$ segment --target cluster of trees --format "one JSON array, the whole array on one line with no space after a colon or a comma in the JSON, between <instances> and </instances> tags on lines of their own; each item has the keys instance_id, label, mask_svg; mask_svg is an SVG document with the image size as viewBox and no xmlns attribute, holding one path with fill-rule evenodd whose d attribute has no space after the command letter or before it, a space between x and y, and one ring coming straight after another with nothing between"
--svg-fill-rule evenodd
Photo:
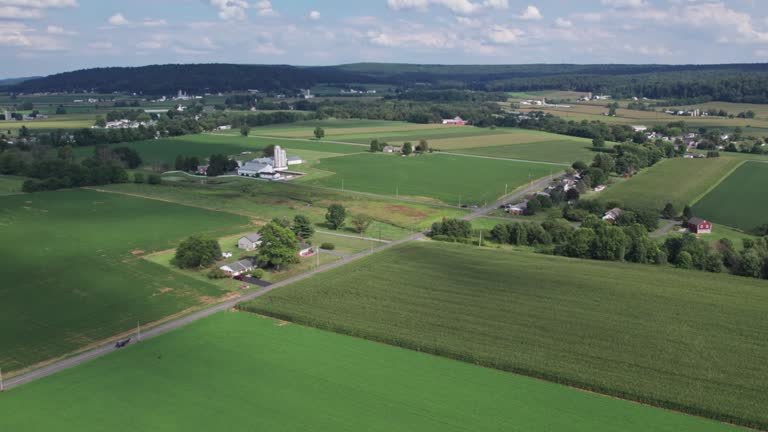
<instances>
[{"instance_id":1,"label":"cluster of trees","mask_svg":"<svg viewBox=\"0 0 768 432\"><path fill-rule=\"evenodd\" d=\"M445 218L441 222L437 222L432 225L429 236L435 240L443 241L462 242L469 242L472 235L472 226L469 221L458 219Z\"/></svg>"},{"instance_id":2,"label":"cluster of trees","mask_svg":"<svg viewBox=\"0 0 768 432\"><path fill-rule=\"evenodd\" d=\"M56 157L51 157L47 147L43 146L36 146L28 151L23 151L17 148L3 150L0 154L0 174L23 176L33 178L24 183L23 188L24 192L32 192L101 185L116 183L124 183L130 180L125 168L135 168L141 164L141 159L135 150L127 148L110 149L105 146L96 147L93 156L85 159L81 162L75 162L72 148L68 146L60 147Z\"/></svg>"},{"instance_id":3,"label":"cluster of trees","mask_svg":"<svg viewBox=\"0 0 768 432\"><path fill-rule=\"evenodd\" d=\"M208 168L206 172L206 176L218 176L237 170L238 166L237 161L233 160L222 154L214 154L210 156L208 163Z\"/></svg>"},{"instance_id":4,"label":"cluster of trees","mask_svg":"<svg viewBox=\"0 0 768 432\"><path fill-rule=\"evenodd\" d=\"M426 102L502 102L508 100L508 95L503 92L491 92L462 90L451 89L447 90L412 90L403 92L395 96L387 96L386 98L394 98L400 100L406 100Z\"/></svg>"},{"instance_id":5,"label":"cluster of trees","mask_svg":"<svg viewBox=\"0 0 768 432\"><path fill-rule=\"evenodd\" d=\"M181 155L177 155L174 165L174 169L178 171L191 172L196 172L200 164L199 158L195 156L187 157Z\"/></svg>"},{"instance_id":6,"label":"cluster of trees","mask_svg":"<svg viewBox=\"0 0 768 432\"><path fill-rule=\"evenodd\" d=\"M541 224L533 222L520 222L496 225L488 234L496 243L536 247L539 252L577 258L610 261L622 261L645 264L669 264L678 268L719 273L728 271L736 275L758 278L768 278L768 236L754 240L744 238L742 250L738 250L730 239L722 239L714 245L691 234L673 235L660 245L649 236L649 227L638 219L634 223L630 217L611 225L590 214L577 229L562 219L549 219Z\"/></svg>"},{"instance_id":7,"label":"cluster of trees","mask_svg":"<svg viewBox=\"0 0 768 432\"><path fill-rule=\"evenodd\" d=\"M220 245L218 241L200 236L193 236L181 242L176 251L171 264L183 269L196 269L208 267L221 259L222 253Z\"/></svg>"}]
</instances>

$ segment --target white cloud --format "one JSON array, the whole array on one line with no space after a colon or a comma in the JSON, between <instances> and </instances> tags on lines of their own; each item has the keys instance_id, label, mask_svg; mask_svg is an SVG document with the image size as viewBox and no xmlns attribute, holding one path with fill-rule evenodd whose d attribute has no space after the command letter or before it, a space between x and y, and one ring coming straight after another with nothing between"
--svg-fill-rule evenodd
<instances>
[{"instance_id":1,"label":"white cloud","mask_svg":"<svg viewBox=\"0 0 768 432\"><path fill-rule=\"evenodd\" d=\"M259 15L264 16L276 16L277 14L273 8L272 4L270 0L262 0L253 5Z\"/></svg>"},{"instance_id":2,"label":"white cloud","mask_svg":"<svg viewBox=\"0 0 768 432\"><path fill-rule=\"evenodd\" d=\"M242 20L246 18L246 9L250 8L246 0L210 0L211 5L219 9L219 18L226 20Z\"/></svg>"},{"instance_id":3,"label":"white cloud","mask_svg":"<svg viewBox=\"0 0 768 432\"><path fill-rule=\"evenodd\" d=\"M426 31L416 32L409 32L393 30L385 31L371 31L367 33L367 37L372 44L384 47L412 47L417 46L437 49L450 48L454 46L452 38L437 32Z\"/></svg>"},{"instance_id":4,"label":"white cloud","mask_svg":"<svg viewBox=\"0 0 768 432\"><path fill-rule=\"evenodd\" d=\"M521 13L517 18L524 20L541 20L543 17L539 9L535 6L529 4Z\"/></svg>"},{"instance_id":5,"label":"white cloud","mask_svg":"<svg viewBox=\"0 0 768 432\"><path fill-rule=\"evenodd\" d=\"M45 9L52 8L78 7L77 0L0 0L0 19L39 19L43 17Z\"/></svg>"},{"instance_id":6,"label":"white cloud","mask_svg":"<svg viewBox=\"0 0 768 432\"><path fill-rule=\"evenodd\" d=\"M109 17L108 20L109 24L117 26L120 26L129 24L129 22L122 13L118 13Z\"/></svg>"},{"instance_id":7,"label":"white cloud","mask_svg":"<svg viewBox=\"0 0 768 432\"><path fill-rule=\"evenodd\" d=\"M0 6L0 18L5 19L38 19L43 17L42 11L38 9L26 9L14 6Z\"/></svg>"},{"instance_id":8,"label":"white cloud","mask_svg":"<svg viewBox=\"0 0 768 432\"><path fill-rule=\"evenodd\" d=\"M602 0L602 4L609 7L616 8L637 8L644 7L648 5L645 0Z\"/></svg>"},{"instance_id":9,"label":"white cloud","mask_svg":"<svg viewBox=\"0 0 768 432\"><path fill-rule=\"evenodd\" d=\"M486 33L486 35L491 42L498 44L511 44L520 42L520 38L525 34L522 30L514 28L509 28L498 25L490 27Z\"/></svg>"},{"instance_id":10,"label":"white cloud","mask_svg":"<svg viewBox=\"0 0 768 432\"><path fill-rule=\"evenodd\" d=\"M61 50L65 48L59 40L46 35L40 35L33 29L22 23L16 22L3 22L0 28L0 46L6 46L20 48L24 48L28 50L46 51Z\"/></svg>"},{"instance_id":11,"label":"white cloud","mask_svg":"<svg viewBox=\"0 0 768 432\"><path fill-rule=\"evenodd\" d=\"M321 16L320 12L315 10L314 10L309 13L309 18L313 20L319 20Z\"/></svg>"},{"instance_id":12,"label":"white cloud","mask_svg":"<svg viewBox=\"0 0 768 432\"><path fill-rule=\"evenodd\" d=\"M141 24L146 27L158 27L167 25L167 21L163 19L159 19L145 18L142 22Z\"/></svg>"},{"instance_id":13,"label":"white cloud","mask_svg":"<svg viewBox=\"0 0 768 432\"><path fill-rule=\"evenodd\" d=\"M50 8L54 8L77 7L79 3L75 0L0 0L0 5L11 6L16 6L41 9Z\"/></svg>"},{"instance_id":14,"label":"white cloud","mask_svg":"<svg viewBox=\"0 0 768 432\"><path fill-rule=\"evenodd\" d=\"M457 14L470 14L478 12L484 9L502 10L508 8L508 0L485 0L481 1L461 0L387 0L387 4L390 9L395 11L409 9L426 10L431 6L442 6Z\"/></svg>"},{"instance_id":15,"label":"white cloud","mask_svg":"<svg viewBox=\"0 0 768 432\"><path fill-rule=\"evenodd\" d=\"M557 18L555 21L555 26L559 28L569 28L573 27L573 22L569 20L562 18Z\"/></svg>"},{"instance_id":16,"label":"white cloud","mask_svg":"<svg viewBox=\"0 0 768 432\"><path fill-rule=\"evenodd\" d=\"M277 47L271 42L266 42L268 43L263 43L257 44L257 46L250 51L255 54L272 55L281 55L286 54L284 50Z\"/></svg>"},{"instance_id":17,"label":"white cloud","mask_svg":"<svg viewBox=\"0 0 768 432\"><path fill-rule=\"evenodd\" d=\"M634 46L629 44L625 44L623 48L626 51L635 54L639 54L644 56L657 57L662 57L671 56L673 53L667 48L663 46L657 46L651 47L643 45L644 46Z\"/></svg>"},{"instance_id":18,"label":"white cloud","mask_svg":"<svg viewBox=\"0 0 768 432\"><path fill-rule=\"evenodd\" d=\"M63 35L73 35L78 34L74 31L71 31L67 30L60 26L50 25L46 27L46 32L50 34Z\"/></svg>"}]
</instances>

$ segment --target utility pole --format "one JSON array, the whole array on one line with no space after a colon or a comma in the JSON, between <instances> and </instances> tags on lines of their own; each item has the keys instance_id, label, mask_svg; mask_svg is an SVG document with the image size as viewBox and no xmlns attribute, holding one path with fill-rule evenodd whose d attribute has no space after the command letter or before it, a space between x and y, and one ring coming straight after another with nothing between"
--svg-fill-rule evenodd
<instances>
[{"instance_id":1,"label":"utility pole","mask_svg":"<svg viewBox=\"0 0 768 432\"><path fill-rule=\"evenodd\" d=\"M480 230L480 237L479 246L482 247L483 241L483 232L484 231Z\"/></svg>"},{"instance_id":2,"label":"utility pole","mask_svg":"<svg viewBox=\"0 0 768 432\"><path fill-rule=\"evenodd\" d=\"M504 194L505 196L508 195L508 184L505 184L505 194Z\"/></svg>"}]
</instances>

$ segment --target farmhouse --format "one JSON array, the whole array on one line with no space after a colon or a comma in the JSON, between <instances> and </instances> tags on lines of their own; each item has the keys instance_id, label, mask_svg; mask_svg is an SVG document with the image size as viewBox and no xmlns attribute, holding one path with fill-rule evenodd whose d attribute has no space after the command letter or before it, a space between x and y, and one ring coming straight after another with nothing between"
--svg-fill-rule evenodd
<instances>
[{"instance_id":1,"label":"farmhouse","mask_svg":"<svg viewBox=\"0 0 768 432\"><path fill-rule=\"evenodd\" d=\"M639 125L635 125L631 127L634 131L635 132L644 132L648 130L648 127L646 126Z\"/></svg>"},{"instance_id":2,"label":"farmhouse","mask_svg":"<svg viewBox=\"0 0 768 432\"><path fill-rule=\"evenodd\" d=\"M443 119L442 122L443 125L454 125L463 126L467 125L467 121L463 120L462 118L457 116L453 119Z\"/></svg>"},{"instance_id":3,"label":"farmhouse","mask_svg":"<svg viewBox=\"0 0 768 432\"><path fill-rule=\"evenodd\" d=\"M609 223L613 223L625 212L619 208L614 208L605 213L605 214L602 219L603 220Z\"/></svg>"},{"instance_id":4,"label":"farmhouse","mask_svg":"<svg viewBox=\"0 0 768 432\"><path fill-rule=\"evenodd\" d=\"M523 215L526 211L528 206L528 202L527 201L523 201L523 202L518 203L507 207L507 213L511 214L512 215Z\"/></svg>"},{"instance_id":5,"label":"farmhouse","mask_svg":"<svg viewBox=\"0 0 768 432\"><path fill-rule=\"evenodd\" d=\"M691 232L697 234L711 234L712 230L712 224L704 219L697 217L693 217L688 220L688 227Z\"/></svg>"},{"instance_id":6,"label":"farmhouse","mask_svg":"<svg viewBox=\"0 0 768 432\"><path fill-rule=\"evenodd\" d=\"M199 165L197 168L197 174L200 175L207 175L207 170L208 172L209 165Z\"/></svg>"},{"instance_id":7,"label":"farmhouse","mask_svg":"<svg viewBox=\"0 0 768 432\"><path fill-rule=\"evenodd\" d=\"M401 148L400 147L396 147L389 145L387 145L382 149L383 153L397 153L401 152Z\"/></svg>"},{"instance_id":8,"label":"farmhouse","mask_svg":"<svg viewBox=\"0 0 768 432\"><path fill-rule=\"evenodd\" d=\"M246 273L254 269L255 265L253 261L249 259L245 259L238 262L227 264L219 268L226 274L232 276L238 276L242 274Z\"/></svg>"},{"instance_id":9,"label":"farmhouse","mask_svg":"<svg viewBox=\"0 0 768 432\"><path fill-rule=\"evenodd\" d=\"M262 243L261 239L261 235L257 233L249 234L242 237L238 240L238 248L244 250L248 251L252 251L258 248Z\"/></svg>"}]
</instances>

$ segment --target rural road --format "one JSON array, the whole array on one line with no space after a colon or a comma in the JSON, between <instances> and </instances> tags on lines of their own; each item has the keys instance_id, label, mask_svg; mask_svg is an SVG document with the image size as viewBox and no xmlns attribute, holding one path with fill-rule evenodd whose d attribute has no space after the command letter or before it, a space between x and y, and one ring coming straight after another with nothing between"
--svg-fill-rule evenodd
<instances>
[{"instance_id":1,"label":"rural road","mask_svg":"<svg viewBox=\"0 0 768 432\"><path fill-rule=\"evenodd\" d=\"M664 225L662 227L650 234L650 238L658 238L670 233L673 228L680 225L680 221L667 220L663 220Z\"/></svg>"},{"instance_id":2,"label":"rural road","mask_svg":"<svg viewBox=\"0 0 768 432\"><path fill-rule=\"evenodd\" d=\"M142 341L153 338L184 326L188 324L234 307L239 303L257 298L277 289L309 278L316 274L341 267L349 263L384 250L388 249L422 238L427 232L421 232L402 239L382 244L378 247L345 257L339 260L322 266L313 271L304 273L246 294L238 298L224 302L165 323L143 330L141 336ZM84 363L118 350L114 347L115 339L98 347L72 356L20 375L4 380L4 387L6 391ZM519 199L524 196L544 189L558 174L535 182L526 188L516 192L491 205L476 209L462 219L469 221L479 218L501 206ZM135 343L136 339L131 342Z\"/></svg>"}]
</instances>

